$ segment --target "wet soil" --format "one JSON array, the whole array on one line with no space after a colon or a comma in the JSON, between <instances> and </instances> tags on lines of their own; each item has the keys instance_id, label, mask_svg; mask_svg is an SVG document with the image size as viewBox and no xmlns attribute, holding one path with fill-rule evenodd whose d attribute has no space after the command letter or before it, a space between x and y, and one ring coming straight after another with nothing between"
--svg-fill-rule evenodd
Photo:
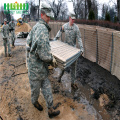
<instances>
[{"instance_id":1,"label":"wet soil","mask_svg":"<svg viewBox=\"0 0 120 120\"><path fill-rule=\"evenodd\" d=\"M17 39L15 43L16 47L12 49L12 57L4 57L4 53L0 55L0 119L3 120L47 120L49 119L45 101L43 96L41 92L38 102L39 101L42 106L43 106L44 110L41 112L36 109L31 103L31 94L28 76L28 72L26 68L25 43L27 42L23 39ZM52 119L55 120L68 120L66 119L73 120L87 120L87 119L91 120L95 120L96 118L96 114L91 113L86 109L86 105L83 104L76 101L71 97L66 95L67 92L66 92L63 87L61 83L60 85L53 76L53 71L50 71L51 75L50 73L49 80L50 78L51 82L53 93L54 105L58 104L57 105L57 109L61 111L60 115L55 118ZM0 48L2 49L3 47L1 44ZM20 46L20 40L22 44ZM57 91L61 91L62 92L57 92Z\"/></svg>"},{"instance_id":2,"label":"wet soil","mask_svg":"<svg viewBox=\"0 0 120 120\"><path fill-rule=\"evenodd\" d=\"M61 111L60 115L52 119L55 120L110 120L120 120L120 81L114 76L113 76L107 71L95 63L93 63L82 57L78 58L77 73L77 82L79 89L77 90L71 89L71 80L69 70L65 72L62 78L62 82L58 84L57 80L61 69L57 68L50 71L49 79L51 80L54 102L54 106L59 102L57 109ZM27 68L26 70L25 43L26 43L25 39L17 39L15 45L17 46L14 48L12 48L12 57L4 57L4 53L0 55L0 119L7 120L34 120L48 120L49 118L47 112L46 104L42 93L40 93L39 102L43 106L44 110L41 112L36 109L31 103L30 99L31 95ZM3 47L0 43L0 51ZM2 39L0 39L1 44L2 43Z\"/></svg>"},{"instance_id":3,"label":"wet soil","mask_svg":"<svg viewBox=\"0 0 120 120\"><path fill-rule=\"evenodd\" d=\"M84 87L87 86L91 89L89 90L92 91L91 96L94 104L94 101L99 101L99 105L107 111L108 114L109 112L110 118L112 120L120 120L120 80L119 80L108 71L101 67L95 63L91 62L88 60L82 57L81 56L78 60L77 75L78 80ZM95 107L96 105L93 105L97 111L97 107ZM104 112L105 111L102 111L102 115ZM106 120L105 117L104 119ZM99 108L100 110L100 107Z\"/></svg>"}]
</instances>

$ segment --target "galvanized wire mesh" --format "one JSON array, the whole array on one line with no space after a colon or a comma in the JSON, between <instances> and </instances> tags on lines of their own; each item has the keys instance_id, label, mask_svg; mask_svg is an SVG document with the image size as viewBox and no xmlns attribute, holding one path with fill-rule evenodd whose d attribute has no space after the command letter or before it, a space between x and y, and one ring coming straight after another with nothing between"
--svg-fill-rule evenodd
<instances>
[{"instance_id":1,"label":"galvanized wire mesh","mask_svg":"<svg viewBox=\"0 0 120 120\"><path fill-rule=\"evenodd\" d=\"M84 49L84 54L83 56L93 62L95 62L104 68L109 71L114 75L118 77L120 80L120 32L112 32L115 31L110 29L99 27L93 27L81 25L79 24L78 26L80 30ZM64 23L60 22L50 22L50 26L52 29L52 31L50 33L50 38L53 39L56 35L58 31L59 31L61 27ZM64 41L64 35L63 33L60 39L62 41ZM77 46L78 48L78 43Z\"/></svg>"},{"instance_id":2,"label":"galvanized wire mesh","mask_svg":"<svg viewBox=\"0 0 120 120\"><path fill-rule=\"evenodd\" d=\"M113 57L112 62L112 66L111 70L112 74L116 76L120 79L120 32L117 32L113 33L113 46L112 44L113 48L113 52L112 50L113 54L113 56L112 59Z\"/></svg>"},{"instance_id":3,"label":"galvanized wire mesh","mask_svg":"<svg viewBox=\"0 0 120 120\"><path fill-rule=\"evenodd\" d=\"M95 62L101 66L109 71L110 71L111 67L111 53L112 37L112 33L110 30L109 32L103 29L98 29L90 27L86 28L84 28L79 25L78 26L80 30L81 34L81 36L82 40L84 49L84 57L88 59L93 62ZM51 23L52 31L53 36L55 37L58 31L64 23ZM61 39L63 42L64 40L64 34L62 34ZM78 48L78 45L77 46Z\"/></svg>"},{"instance_id":4,"label":"galvanized wire mesh","mask_svg":"<svg viewBox=\"0 0 120 120\"><path fill-rule=\"evenodd\" d=\"M98 31L98 64L109 71L110 71L111 57L111 51L112 37L112 33L111 32L103 31Z\"/></svg>"}]
</instances>

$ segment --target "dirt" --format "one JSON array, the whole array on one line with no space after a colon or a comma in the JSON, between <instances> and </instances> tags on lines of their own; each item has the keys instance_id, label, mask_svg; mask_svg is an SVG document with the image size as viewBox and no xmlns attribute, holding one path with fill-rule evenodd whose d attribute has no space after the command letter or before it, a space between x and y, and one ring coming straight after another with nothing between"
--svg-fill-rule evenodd
<instances>
[{"instance_id":1,"label":"dirt","mask_svg":"<svg viewBox=\"0 0 120 120\"><path fill-rule=\"evenodd\" d=\"M25 57L25 46L17 46L17 41L17 39L15 44L16 46L15 48L12 48L12 57L4 57L4 54L1 54L0 59L0 119L7 120L16 120L22 118L20 119L27 120L45 120L49 119L47 110L44 98L43 97L42 93L40 93L40 95L39 100L38 100L43 107L44 109L42 112L38 111L31 103L31 94L29 81L28 76L28 72L26 68ZM55 105L59 102L60 103L58 108L57 109L61 111L60 115L52 120L66 120L68 119L71 120L87 120L87 119L91 120L95 120L95 117L97 117L93 114L88 112L86 105L79 103L73 99L71 97L64 94L64 90L62 86L62 84L58 84L52 73L54 71L50 71L51 75L50 73L49 79L50 78L53 90L54 105ZM55 84L59 87L61 92L56 92L55 88Z\"/></svg>"},{"instance_id":2,"label":"dirt","mask_svg":"<svg viewBox=\"0 0 120 120\"><path fill-rule=\"evenodd\" d=\"M20 32L30 32L31 28L29 24L27 23L23 23L22 25L18 26L16 26L15 31L16 34Z\"/></svg>"},{"instance_id":3,"label":"dirt","mask_svg":"<svg viewBox=\"0 0 120 120\"><path fill-rule=\"evenodd\" d=\"M79 88L78 90L71 89L70 77L69 68L65 73L62 78L62 83L58 83L57 80L60 72L59 68L53 69L55 70L50 70L49 78L51 81L52 88L54 101L54 106L59 102L57 109L61 111L60 115L52 119L55 120L86 120L120 120L120 81L114 76L113 76L107 71L95 63L93 63L82 57L78 58L77 77L77 81ZM22 39L17 39L15 43L16 47L12 49L12 57L7 57L5 58L3 52L0 56L0 117L4 120L17 120L18 118L22 120L47 120L49 119L45 102L43 95L40 92L39 103L43 106L44 110L41 112L36 109L31 103L31 97L30 86L28 76L28 72L26 68L25 51L25 45L26 41ZM0 49L3 48L0 43ZM0 40L1 44L2 42L1 36Z\"/></svg>"},{"instance_id":4,"label":"dirt","mask_svg":"<svg viewBox=\"0 0 120 120\"><path fill-rule=\"evenodd\" d=\"M80 57L78 61L77 77L79 82L84 86L88 85L92 91L92 95L91 93L92 100L96 100L99 101L99 105L103 107L109 114L112 120L120 120L120 80L116 77L112 75L111 74L110 72L101 67L95 63L91 62L88 60L82 57Z\"/></svg>"}]
</instances>

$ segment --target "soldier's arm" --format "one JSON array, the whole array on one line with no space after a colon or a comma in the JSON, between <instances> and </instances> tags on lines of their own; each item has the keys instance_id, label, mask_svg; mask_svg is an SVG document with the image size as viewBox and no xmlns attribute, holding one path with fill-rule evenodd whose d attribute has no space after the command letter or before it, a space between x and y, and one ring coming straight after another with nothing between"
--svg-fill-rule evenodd
<instances>
[{"instance_id":1,"label":"soldier's arm","mask_svg":"<svg viewBox=\"0 0 120 120\"><path fill-rule=\"evenodd\" d=\"M8 36L10 32L9 30L10 28L8 24Z\"/></svg>"},{"instance_id":2,"label":"soldier's arm","mask_svg":"<svg viewBox=\"0 0 120 120\"><path fill-rule=\"evenodd\" d=\"M77 38L79 47L82 53L84 52L83 45L81 37L81 34L79 28L77 26L77 32L76 30L77 34Z\"/></svg>"},{"instance_id":3,"label":"soldier's arm","mask_svg":"<svg viewBox=\"0 0 120 120\"><path fill-rule=\"evenodd\" d=\"M11 21L9 24L9 30L11 27Z\"/></svg>"},{"instance_id":4,"label":"soldier's arm","mask_svg":"<svg viewBox=\"0 0 120 120\"><path fill-rule=\"evenodd\" d=\"M36 32L37 34L36 33L37 47L37 53L39 57L42 61L50 63L48 62L52 62L53 58L51 52L51 50L49 42L49 37L48 30L43 28L43 29L40 34L38 29Z\"/></svg>"},{"instance_id":5,"label":"soldier's arm","mask_svg":"<svg viewBox=\"0 0 120 120\"><path fill-rule=\"evenodd\" d=\"M32 35L32 30L31 30L27 37L26 42L27 40L26 46L26 50L29 51L30 51L30 49L32 42L32 37L33 33Z\"/></svg>"},{"instance_id":6,"label":"soldier's arm","mask_svg":"<svg viewBox=\"0 0 120 120\"><path fill-rule=\"evenodd\" d=\"M64 26L62 26L58 32L55 38L54 37L54 41L59 39L61 36L62 32L64 32Z\"/></svg>"},{"instance_id":7,"label":"soldier's arm","mask_svg":"<svg viewBox=\"0 0 120 120\"><path fill-rule=\"evenodd\" d=\"M5 37L4 34L4 24L1 31L2 33L2 37L4 38Z\"/></svg>"}]
</instances>

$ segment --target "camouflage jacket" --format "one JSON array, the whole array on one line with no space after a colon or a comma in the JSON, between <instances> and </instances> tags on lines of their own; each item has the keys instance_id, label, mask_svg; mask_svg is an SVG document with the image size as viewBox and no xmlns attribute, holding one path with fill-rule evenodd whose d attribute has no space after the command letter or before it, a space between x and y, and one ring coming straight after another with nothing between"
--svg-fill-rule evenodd
<instances>
[{"instance_id":1,"label":"camouflage jacket","mask_svg":"<svg viewBox=\"0 0 120 120\"><path fill-rule=\"evenodd\" d=\"M12 22L12 20L9 24L10 29L15 29L15 22Z\"/></svg>"},{"instance_id":2,"label":"camouflage jacket","mask_svg":"<svg viewBox=\"0 0 120 120\"><path fill-rule=\"evenodd\" d=\"M69 22L65 24L64 23L63 28L65 30L60 29L62 30L59 30L54 40L58 40L60 37L63 31L64 33L65 31L65 41L63 42L67 43L72 46L76 46L76 38L78 40L78 44L81 51L83 52L83 46L81 38L81 34L79 29L77 25L75 24L74 23L72 27L71 25L70 27Z\"/></svg>"},{"instance_id":3,"label":"camouflage jacket","mask_svg":"<svg viewBox=\"0 0 120 120\"><path fill-rule=\"evenodd\" d=\"M49 31L51 30L47 23L41 19L40 20L37 24L36 22L36 24L33 28L29 34L27 38L27 46L31 47L30 48L29 61L28 65L28 69L30 73L30 75L34 75L35 74L39 76L40 78L38 79L45 79L47 77L48 73L48 63L53 61L52 60L53 58L51 53L50 52L51 50L49 42ZM34 76L29 76L32 77Z\"/></svg>"},{"instance_id":4,"label":"camouflage jacket","mask_svg":"<svg viewBox=\"0 0 120 120\"><path fill-rule=\"evenodd\" d=\"M6 25L4 24L2 28L2 37L4 38L8 38L9 36L9 25L7 23Z\"/></svg>"}]
</instances>

